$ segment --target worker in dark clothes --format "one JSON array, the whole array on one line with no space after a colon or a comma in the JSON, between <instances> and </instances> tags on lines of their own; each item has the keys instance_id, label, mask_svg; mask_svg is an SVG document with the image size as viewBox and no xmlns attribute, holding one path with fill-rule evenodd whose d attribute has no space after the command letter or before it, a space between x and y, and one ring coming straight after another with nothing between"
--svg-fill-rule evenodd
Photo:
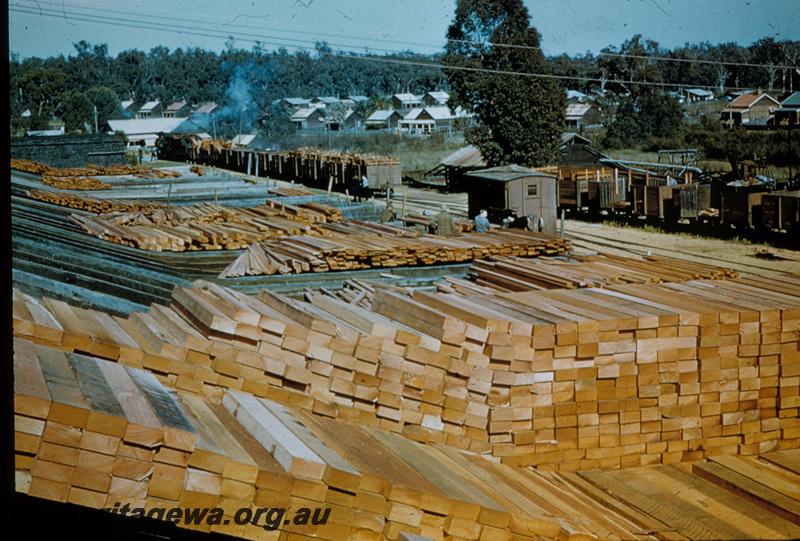
<instances>
[{"instance_id":1,"label":"worker in dark clothes","mask_svg":"<svg viewBox=\"0 0 800 541\"><path fill-rule=\"evenodd\" d=\"M348 189L350 194L353 198L354 202L360 202L361 200L360 179L353 177L348 183Z\"/></svg>"},{"instance_id":2,"label":"worker in dark clothes","mask_svg":"<svg viewBox=\"0 0 800 541\"><path fill-rule=\"evenodd\" d=\"M384 223L395 220L395 212L393 208L393 204L389 200L379 216L379 222Z\"/></svg>"},{"instance_id":3,"label":"worker in dark clothes","mask_svg":"<svg viewBox=\"0 0 800 541\"><path fill-rule=\"evenodd\" d=\"M138 164L141 165L143 160L143 154L144 154L142 145L141 147L140 145L138 148Z\"/></svg>"},{"instance_id":4,"label":"worker in dark clothes","mask_svg":"<svg viewBox=\"0 0 800 541\"><path fill-rule=\"evenodd\" d=\"M475 232L479 233L483 233L487 232L490 228L490 223L488 219L488 214L486 210L481 210L478 215L474 218Z\"/></svg>"},{"instance_id":5,"label":"worker in dark clothes","mask_svg":"<svg viewBox=\"0 0 800 541\"><path fill-rule=\"evenodd\" d=\"M434 218L434 222L436 230L436 234L440 236L450 236L456 234L456 229L452 215L448 211L448 207L445 205L439 213Z\"/></svg>"}]
</instances>

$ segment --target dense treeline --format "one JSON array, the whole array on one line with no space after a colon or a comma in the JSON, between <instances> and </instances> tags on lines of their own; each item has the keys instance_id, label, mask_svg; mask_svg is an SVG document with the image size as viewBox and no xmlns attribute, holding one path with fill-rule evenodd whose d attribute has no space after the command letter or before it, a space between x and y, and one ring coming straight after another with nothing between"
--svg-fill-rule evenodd
<instances>
[{"instance_id":1,"label":"dense treeline","mask_svg":"<svg viewBox=\"0 0 800 541\"><path fill-rule=\"evenodd\" d=\"M94 45L81 41L75 45L75 54L48 58L11 59L10 74L11 115L14 129L44 129L52 115L63 119L67 130L77 130L93 123L92 105L98 105L99 123L117 114L115 106L100 108L98 94L103 105L123 99L134 99L141 102L158 99L165 105L177 100L186 100L193 104L214 101L224 106L232 121L238 122L243 108L246 122L269 132L273 101L283 97L357 94L376 97L398 92L422 92L446 86L446 78L440 69L377 61L366 61L335 53L325 44L319 44L313 54L301 51L291 54L283 48L271 52L259 47L248 50L236 49L231 42L221 53L196 48L171 50L158 46L148 52L130 50L111 56L106 45ZM409 53L399 59L430 62L434 59ZM31 111L31 117L19 117L26 109Z\"/></svg>"},{"instance_id":2,"label":"dense treeline","mask_svg":"<svg viewBox=\"0 0 800 541\"><path fill-rule=\"evenodd\" d=\"M265 133L278 133L289 128L287 120L270 104L281 97L358 94L373 97L371 108L387 105L382 95L405 91L418 93L448 86L447 78L441 69L389 62L385 60L439 62L441 56L427 57L409 53L393 57L375 55L370 62L334 51L322 42L313 53L266 49L257 46L250 50L237 49L231 41L221 53L198 49L169 49L159 46L148 51L130 50L111 56L106 45L93 45L81 40L71 55L20 60L12 55L10 63L10 91L12 131L46 128L53 115L62 118L68 130L92 130L96 106L98 124L119 114L116 105L120 99L160 100L165 104L182 98L194 104L212 100L224 106L221 132L234 131L242 120ZM663 92L676 89L671 84L714 87L720 92L731 87L760 88L782 94L800 87L800 75L792 69L698 63L693 61L700 60L793 66L800 64L800 42L764 38L750 45L699 43L668 50L638 35L618 46L604 49L602 55L560 56L546 58L547 68L555 75L581 78L559 81L562 87L586 91L607 91L601 106L609 130L605 146L624 146L636 141L669 137L682 125L681 108ZM693 62L666 62L652 57L684 58ZM663 87L635 84L641 81L665 83ZM27 109L31 115L20 116Z\"/></svg>"}]
</instances>

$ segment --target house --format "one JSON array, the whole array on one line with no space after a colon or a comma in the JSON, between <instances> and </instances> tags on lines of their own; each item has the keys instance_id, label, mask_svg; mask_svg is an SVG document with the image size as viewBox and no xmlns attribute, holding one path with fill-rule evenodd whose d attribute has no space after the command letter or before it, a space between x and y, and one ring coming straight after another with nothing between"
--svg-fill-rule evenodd
<instances>
[{"instance_id":1,"label":"house","mask_svg":"<svg viewBox=\"0 0 800 541\"><path fill-rule=\"evenodd\" d=\"M399 122L403 119L403 115L397 111L386 109L384 110L376 110L366 119L365 124L366 129L392 129L397 127Z\"/></svg>"},{"instance_id":2,"label":"house","mask_svg":"<svg viewBox=\"0 0 800 541\"><path fill-rule=\"evenodd\" d=\"M138 109L135 114L135 119L142 119L162 117L163 115L163 110L161 102L157 100L147 102Z\"/></svg>"},{"instance_id":3,"label":"house","mask_svg":"<svg viewBox=\"0 0 800 541\"><path fill-rule=\"evenodd\" d=\"M219 111L219 106L214 102L205 102L193 110L193 115L212 115Z\"/></svg>"},{"instance_id":4,"label":"house","mask_svg":"<svg viewBox=\"0 0 800 541\"><path fill-rule=\"evenodd\" d=\"M567 105L567 109L565 115L565 126L580 131L585 128L598 125L600 122L599 112L596 107L590 104L572 103Z\"/></svg>"},{"instance_id":5,"label":"house","mask_svg":"<svg viewBox=\"0 0 800 541\"><path fill-rule=\"evenodd\" d=\"M421 99L413 94L407 93L400 93L392 95L392 108L397 111L406 112L421 106Z\"/></svg>"},{"instance_id":6,"label":"house","mask_svg":"<svg viewBox=\"0 0 800 541\"><path fill-rule=\"evenodd\" d=\"M231 141L234 148L257 149L262 149L266 147L266 143L260 135L252 134L238 134Z\"/></svg>"},{"instance_id":7,"label":"house","mask_svg":"<svg viewBox=\"0 0 800 541\"><path fill-rule=\"evenodd\" d=\"M120 132L124 134L128 141L129 146L144 144L146 146L154 146L159 134L184 133L203 133L203 128L193 121L185 118L167 118L160 117L156 118L108 120L101 129L104 133L112 133Z\"/></svg>"},{"instance_id":8,"label":"house","mask_svg":"<svg viewBox=\"0 0 800 541\"><path fill-rule=\"evenodd\" d=\"M727 108L722 111L721 117L723 121L732 126L761 126L765 125L772 115L771 110L781 107L781 103L769 95L760 91L755 91L737 97L731 101Z\"/></svg>"},{"instance_id":9,"label":"house","mask_svg":"<svg viewBox=\"0 0 800 541\"><path fill-rule=\"evenodd\" d=\"M345 97L355 103L367 102L370 99L366 96L360 95L349 95Z\"/></svg>"},{"instance_id":10,"label":"house","mask_svg":"<svg viewBox=\"0 0 800 541\"><path fill-rule=\"evenodd\" d=\"M133 118L138 111L140 107L140 103L132 99L122 100L120 103L119 110L123 118Z\"/></svg>"},{"instance_id":11,"label":"house","mask_svg":"<svg viewBox=\"0 0 800 541\"><path fill-rule=\"evenodd\" d=\"M776 126L792 126L800 124L800 91L796 91L784 100L781 104L779 108L773 110L773 117L770 123Z\"/></svg>"},{"instance_id":12,"label":"house","mask_svg":"<svg viewBox=\"0 0 800 541\"><path fill-rule=\"evenodd\" d=\"M423 105L427 106L446 105L449 99L449 93L442 91L429 91L422 97L422 101Z\"/></svg>"},{"instance_id":13,"label":"house","mask_svg":"<svg viewBox=\"0 0 800 541\"><path fill-rule=\"evenodd\" d=\"M689 103L704 101L709 101L714 99L714 93L710 90L698 88L689 88L684 90L685 101Z\"/></svg>"},{"instance_id":14,"label":"house","mask_svg":"<svg viewBox=\"0 0 800 541\"><path fill-rule=\"evenodd\" d=\"M448 106L431 106L422 108L415 108L408 112L404 118L399 123L400 128L412 134L419 135L425 135L437 132L450 132L460 129L469 124L473 121L474 115L465 111L459 107L454 111L451 111Z\"/></svg>"},{"instance_id":15,"label":"house","mask_svg":"<svg viewBox=\"0 0 800 541\"><path fill-rule=\"evenodd\" d=\"M295 125L298 130L307 131L322 131L326 128L325 120L324 109L320 107L307 107L295 111L290 118L291 122Z\"/></svg>"},{"instance_id":16,"label":"house","mask_svg":"<svg viewBox=\"0 0 800 541\"><path fill-rule=\"evenodd\" d=\"M297 97L287 97L277 101L287 109L296 111L300 109L309 107L312 101L309 99Z\"/></svg>"},{"instance_id":17,"label":"house","mask_svg":"<svg viewBox=\"0 0 800 541\"><path fill-rule=\"evenodd\" d=\"M355 101L349 98L342 98L339 103L346 107L346 108L351 109L355 107L356 103Z\"/></svg>"},{"instance_id":18,"label":"house","mask_svg":"<svg viewBox=\"0 0 800 541\"><path fill-rule=\"evenodd\" d=\"M163 112L163 116L166 118L189 118L192 112L191 107L188 102L184 101L177 101L170 104Z\"/></svg>"},{"instance_id":19,"label":"house","mask_svg":"<svg viewBox=\"0 0 800 541\"><path fill-rule=\"evenodd\" d=\"M469 216L474 216L484 209L489 212L489 220L499 224L503 217L512 214L519 218L532 217L537 230L541 222L541 230L548 233L555 233L558 201L558 184L557 177L532 169L513 164L503 166L477 170L466 174L465 186L468 196L468 208Z\"/></svg>"},{"instance_id":20,"label":"house","mask_svg":"<svg viewBox=\"0 0 800 541\"><path fill-rule=\"evenodd\" d=\"M315 105L323 107L326 107L330 105L334 105L340 103L340 99L336 97L328 96L318 96L310 101L310 105Z\"/></svg>"},{"instance_id":21,"label":"house","mask_svg":"<svg viewBox=\"0 0 800 541\"><path fill-rule=\"evenodd\" d=\"M344 117L326 116L325 123L327 130L332 131L353 131L362 129L364 125L364 121L361 115L350 109L349 109L344 112Z\"/></svg>"}]
</instances>

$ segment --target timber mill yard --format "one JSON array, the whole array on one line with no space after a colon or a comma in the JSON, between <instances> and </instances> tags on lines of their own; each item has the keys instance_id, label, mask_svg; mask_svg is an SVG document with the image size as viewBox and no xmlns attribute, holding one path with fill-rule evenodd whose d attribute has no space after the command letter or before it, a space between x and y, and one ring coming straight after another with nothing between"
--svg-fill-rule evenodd
<instances>
[{"instance_id":1,"label":"timber mill yard","mask_svg":"<svg viewBox=\"0 0 800 541\"><path fill-rule=\"evenodd\" d=\"M177 137L163 144L169 166L88 166L118 150L93 149L81 164L11 155L15 488L20 497L62 517L76 506L100 510L127 504L159 519L171 508L221 509L222 521L175 525L198 540L219 534L243 539L581 540L800 539L800 254L789 240L778 247L572 219L583 212L632 210L650 216L704 219L711 201L687 170L677 186L633 169L607 160L593 168L456 167L451 160L413 186L402 184L401 164L392 157L312 149L278 152L239 150L217 141L195 141L185 148ZM783 190L775 202L743 195L730 215L786 237L797 234L797 192ZM276 530L234 519L239 509L330 509L319 523L279 521ZM518 201L542 221L531 229L499 226L503 202ZM475 208L492 207L490 231L474 232ZM453 218L451 236L430 233L444 208ZM369 194L354 201L352 190L364 175L369 179ZM430 188L453 182L470 185L454 194ZM85 143L64 140L79 155ZM777 212L751 211L770 203ZM383 212L391 200L394 217Z\"/></svg>"}]
</instances>

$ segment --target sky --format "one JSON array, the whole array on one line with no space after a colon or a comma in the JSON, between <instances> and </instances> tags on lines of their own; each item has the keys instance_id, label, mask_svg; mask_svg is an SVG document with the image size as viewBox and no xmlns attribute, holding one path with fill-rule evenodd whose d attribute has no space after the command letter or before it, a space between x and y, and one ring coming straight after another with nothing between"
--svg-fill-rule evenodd
<instances>
[{"instance_id":1,"label":"sky","mask_svg":"<svg viewBox=\"0 0 800 541\"><path fill-rule=\"evenodd\" d=\"M84 40L92 44L107 44L112 55L130 49L197 47L220 52L231 34L236 47L250 49L258 39L268 50L283 46L290 50L313 48L315 41L326 41L336 50L382 53L408 50L428 54L441 51L446 30L452 18L457 0L9 0L9 49L22 58L73 54L73 43ZM605 46L618 45L638 32L667 48L704 41L715 43L734 41L744 45L766 36L779 40L800 39L800 0L523 0L531 15L531 23L542 34L542 48L546 55L596 53Z\"/></svg>"}]
</instances>

